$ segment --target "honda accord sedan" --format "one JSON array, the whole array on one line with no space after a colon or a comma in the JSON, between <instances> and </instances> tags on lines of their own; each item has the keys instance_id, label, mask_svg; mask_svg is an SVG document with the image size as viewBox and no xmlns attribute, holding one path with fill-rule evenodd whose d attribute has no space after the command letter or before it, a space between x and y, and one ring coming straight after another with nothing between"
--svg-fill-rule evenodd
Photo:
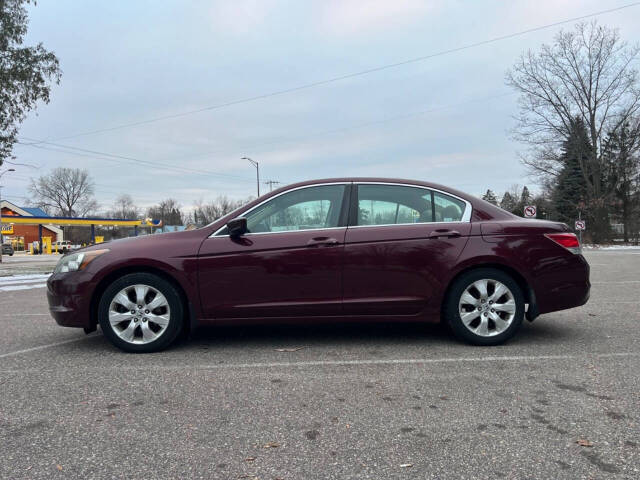
<instances>
[{"instance_id":1,"label":"honda accord sedan","mask_svg":"<svg viewBox=\"0 0 640 480\"><path fill-rule=\"evenodd\" d=\"M564 223L520 218L491 204L453 189L422 181L366 178L307 181L276 190L200 229L123 239L85 248L62 257L46 286L50 310L58 324L93 331L99 325L111 343L128 352L149 352L163 349L198 325L332 321L390 321L445 322L458 338L475 345L496 345L504 342L517 333L525 317L531 321L541 314L584 305L590 296L589 265L582 255L579 241Z\"/></svg>"}]
</instances>

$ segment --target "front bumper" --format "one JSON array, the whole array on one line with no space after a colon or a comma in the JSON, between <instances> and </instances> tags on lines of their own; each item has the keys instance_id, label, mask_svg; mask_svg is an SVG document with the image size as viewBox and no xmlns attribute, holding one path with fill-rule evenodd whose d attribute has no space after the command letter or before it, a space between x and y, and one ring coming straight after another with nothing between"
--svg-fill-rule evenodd
<instances>
[{"instance_id":1,"label":"front bumper","mask_svg":"<svg viewBox=\"0 0 640 480\"><path fill-rule=\"evenodd\" d=\"M90 329L92 327L91 310L91 300L93 292L95 288L95 284L88 279L84 272L71 272L73 273L54 274L50 276L47 282L47 297L50 311L57 324L64 326Z\"/></svg>"}]
</instances>

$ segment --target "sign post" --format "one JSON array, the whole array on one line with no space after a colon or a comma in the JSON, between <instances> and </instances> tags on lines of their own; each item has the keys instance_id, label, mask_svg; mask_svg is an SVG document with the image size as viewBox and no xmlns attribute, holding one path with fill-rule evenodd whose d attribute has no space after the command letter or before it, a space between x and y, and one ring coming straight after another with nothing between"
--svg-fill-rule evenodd
<instances>
[{"instance_id":1,"label":"sign post","mask_svg":"<svg viewBox=\"0 0 640 480\"><path fill-rule=\"evenodd\" d=\"M581 216L579 211L579 219L575 221L575 230L577 230L579 234L579 239L581 245L582 243L582 233L586 228L586 222L580 218Z\"/></svg>"},{"instance_id":2,"label":"sign post","mask_svg":"<svg viewBox=\"0 0 640 480\"><path fill-rule=\"evenodd\" d=\"M536 218L537 210L535 205L524 206L524 214L525 218Z\"/></svg>"}]
</instances>

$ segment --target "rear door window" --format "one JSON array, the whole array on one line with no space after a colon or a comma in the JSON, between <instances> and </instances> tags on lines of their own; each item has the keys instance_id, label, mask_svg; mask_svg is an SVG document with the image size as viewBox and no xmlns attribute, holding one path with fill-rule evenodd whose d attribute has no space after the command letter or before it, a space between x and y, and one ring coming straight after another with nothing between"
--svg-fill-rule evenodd
<instances>
[{"instance_id":1,"label":"rear door window","mask_svg":"<svg viewBox=\"0 0 640 480\"><path fill-rule=\"evenodd\" d=\"M434 192L434 206L435 222L458 222L462 221L466 205L465 202L445 194L438 192Z\"/></svg>"},{"instance_id":2,"label":"rear door window","mask_svg":"<svg viewBox=\"0 0 640 480\"><path fill-rule=\"evenodd\" d=\"M461 222L464 215L466 206L465 202L449 195L421 187L398 185L374 184L359 184L357 188L357 218L354 224L361 226L366 226L442 222Z\"/></svg>"},{"instance_id":3,"label":"rear door window","mask_svg":"<svg viewBox=\"0 0 640 480\"><path fill-rule=\"evenodd\" d=\"M433 221L432 194L431 190L417 187L375 184L363 184L357 186L358 200L357 225L385 225L419 223L428 223Z\"/></svg>"}]
</instances>

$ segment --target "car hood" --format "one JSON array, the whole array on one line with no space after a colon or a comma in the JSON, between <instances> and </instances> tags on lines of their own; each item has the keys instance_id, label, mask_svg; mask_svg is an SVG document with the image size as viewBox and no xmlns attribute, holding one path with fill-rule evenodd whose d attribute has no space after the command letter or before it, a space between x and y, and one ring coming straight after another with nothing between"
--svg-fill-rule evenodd
<instances>
[{"instance_id":1,"label":"car hood","mask_svg":"<svg viewBox=\"0 0 640 480\"><path fill-rule=\"evenodd\" d=\"M196 229L196 230L145 235L113 240L93 245L76 250L74 252L90 251L95 250L106 249L123 253L129 252L133 254L145 256L155 256L155 253L165 251L167 256L173 256L177 253L182 254L196 254L199 246L208 235L208 231L204 229Z\"/></svg>"}]
</instances>

